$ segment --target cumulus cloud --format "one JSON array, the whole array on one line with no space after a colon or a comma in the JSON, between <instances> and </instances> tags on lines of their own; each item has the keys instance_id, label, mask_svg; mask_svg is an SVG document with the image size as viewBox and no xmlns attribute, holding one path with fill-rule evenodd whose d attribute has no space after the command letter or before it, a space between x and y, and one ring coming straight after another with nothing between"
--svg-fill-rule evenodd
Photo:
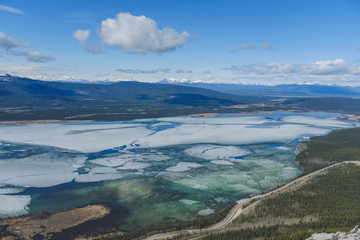
<instances>
[{"instance_id":1,"label":"cumulus cloud","mask_svg":"<svg viewBox=\"0 0 360 240\"><path fill-rule=\"evenodd\" d=\"M17 48L30 46L30 42L17 41L1 32L0 33L0 49L3 49L7 55L16 56L22 56L26 57L27 60L31 62L36 62L40 63L47 62L55 60L55 58L49 55L41 53L37 51L27 51L17 50Z\"/></svg>"},{"instance_id":2,"label":"cumulus cloud","mask_svg":"<svg viewBox=\"0 0 360 240\"><path fill-rule=\"evenodd\" d=\"M188 69L180 69L175 72L177 73L193 73L193 71Z\"/></svg>"},{"instance_id":3,"label":"cumulus cloud","mask_svg":"<svg viewBox=\"0 0 360 240\"><path fill-rule=\"evenodd\" d=\"M229 70L236 74L255 74L259 75L272 74L296 74L319 75L344 75L342 74L359 75L360 73L360 65L349 65L345 60L341 59L334 59L336 60L321 61L317 61L313 63L299 64L286 64L278 63L256 64L251 64L238 66L234 65L226 68L222 68L222 70Z\"/></svg>"},{"instance_id":4,"label":"cumulus cloud","mask_svg":"<svg viewBox=\"0 0 360 240\"><path fill-rule=\"evenodd\" d=\"M272 45L268 43L263 43L262 45L261 43L261 48L265 50L269 50L267 51L271 50L275 50L274 49Z\"/></svg>"},{"instance_id":5,"label":"cumulus cloud","mask_svg":"<svg viewBox=\"0 0 360 240\"><path fill-rule=\"evenodd\" d=\"M84 51L95 54L101 53L102 52L100 48L99 47L95 45L91 46L90 47L86 45L86 43L88 40L91 34L91 31L89 30L85 30L79 29L73 32L73 38L78 41L81 45Z\"/></svg>"},{"instance_id":6,"label":"cumulus cloud","mask_svg":"<svg viewBox=\"0 0 360 240\"><path fill-rule=\"evenodd\" d=\"M73 37L74 38L81 44L84 45L88 40L90 36L91 32L90 30L83 30L79 29L75 31L74 30Z\"/></svg>"},{"instance_id":7,"label":"cumulus cloud","mask_svg":"<svg viewBox=\"0 0 360 240\"><path fill-rule=\"evenodd\" d=\"M0 10L3 11L14 13L19 14L25 14L22 10L7 6L0 4Z\"/></svg>"},{"instance_id":8,"label":"cumulus cloud","mask_svg":"<svg viewBox=\"0 0 360 240\"><path fill-rule=\"evenodd\" d=\"M146 74L163 73L171 73L171 69L167 68L161 68L157 69L152 69L148 70L144 69L117 69L115 70L123 73L132 74Z\"/></svg>"},{"instance_id":9,"label":"cumulus cloud","mask_svg":"<svg viewBox=\"0 0 360 240\"><path fill-rule=\"evenodd\" d=\"M161 53L173 50L182 45L190 38L190 34L184 31L179 33L174 29L166 27L161 30L157 26L156 22L154 20L144 16L135 16L129 13L120 13L114 18L109 18L102 21L99 33L103 43L111 47L117 47L130 52L135 52L145 54L150 52Z\"/></svg>"},{"instance_id":10,"label":"cumulus cloud","mask_svg":"<svg viewBox=\"0 0 360 240\"><path fill-rule=\"evenodd\" d=\"M255 49L255 45L253 44L242 44L241 47L243 50L250 50Z\"/></svg>"}]
</instances>

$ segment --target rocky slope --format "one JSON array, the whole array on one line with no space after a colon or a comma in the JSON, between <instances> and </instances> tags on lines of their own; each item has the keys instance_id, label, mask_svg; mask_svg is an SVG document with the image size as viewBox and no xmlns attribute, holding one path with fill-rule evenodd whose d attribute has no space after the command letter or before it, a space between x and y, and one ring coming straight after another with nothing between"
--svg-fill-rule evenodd
<instances>
[{"instance_id":1,"label":"rocky slope","mask_svg":"<svg viewBox=\"0 0 360 240\"><path fill-rule=\"evenodd\" d=\"M355 228L348 233L341 232L333 233L318 233L314 234L309 238L306 240L360 240L360 230L359 226L356 226Z\"/></svg>"}]
</instances>

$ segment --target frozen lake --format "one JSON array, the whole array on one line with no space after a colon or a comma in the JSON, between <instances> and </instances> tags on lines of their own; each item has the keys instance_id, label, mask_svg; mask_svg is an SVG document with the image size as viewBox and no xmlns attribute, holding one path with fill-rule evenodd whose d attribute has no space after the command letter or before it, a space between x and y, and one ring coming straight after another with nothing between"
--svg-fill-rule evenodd
<instances>
[{"instance_id":1,"label":"frozen lake","mask_svg":"<svg viewBox=\"0 0 360 240\"><path fill-rule=\"evenodd\" d=\"M269 190L296 177L301 171L294 161L297 144L315 135L323 135L337 129L357 127L356 123L337 120L340 115L327 113L295 113L284 112L253 115L218 115L212 118L180 117L137 120L122 122L100 122L94 123L6 125L0 127L0 217L16 216L27 213L46 211L55 211L82 206L91 203L110 202L120 214L115 223L120 229L127 230L139 229L153 224L170 223L195 219L212 213L243 197Z\"/></svg>"}]
</instances>

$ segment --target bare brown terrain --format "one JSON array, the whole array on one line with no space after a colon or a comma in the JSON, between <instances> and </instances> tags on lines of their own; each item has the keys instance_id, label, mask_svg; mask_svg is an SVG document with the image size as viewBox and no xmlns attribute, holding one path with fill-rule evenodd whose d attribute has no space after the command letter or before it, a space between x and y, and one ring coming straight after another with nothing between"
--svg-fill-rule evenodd
<instances>
[{"instance_id":1,"label":"bare brown terrain","mask_svg":"<svg viewBox=\"0 0 360 240\"><path fill-rule=\"evenodd\" d=\"M89 205L85 207L54 213L49 214L33 215L15 218L5 219L0 221L0 228L5 228L8 236L3 237L2 239L10 240L27 239L34 239L35 236L43 238L40 239L51 239L53 234L72 227L79 225L88 221L104 217L110 213L110 208L103 205Z\"/></svg>"}]
</instances>

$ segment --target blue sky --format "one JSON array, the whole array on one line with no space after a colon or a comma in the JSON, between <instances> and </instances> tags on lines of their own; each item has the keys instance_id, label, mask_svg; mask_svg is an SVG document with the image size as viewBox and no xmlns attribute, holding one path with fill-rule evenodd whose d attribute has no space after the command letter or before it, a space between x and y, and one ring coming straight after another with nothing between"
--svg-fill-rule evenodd
<instances>
[{"instance_id":1,"label":"blue sky","mask_svg":"<svg viewBox=\"0 0 360 240\"><path fill-rule=\"evenodd\" d=\"M313 83L347 85L360 85L360 1L354 0L291 0L286 1L254 0L243 1L179 0L80 1L54 0L0 0L0 74L9 74L47 80L108 80L112 81L133 80L156 82L164 79L180 81L224 82L231 83L268 84Z\"/></svg>"}]
</instances>

